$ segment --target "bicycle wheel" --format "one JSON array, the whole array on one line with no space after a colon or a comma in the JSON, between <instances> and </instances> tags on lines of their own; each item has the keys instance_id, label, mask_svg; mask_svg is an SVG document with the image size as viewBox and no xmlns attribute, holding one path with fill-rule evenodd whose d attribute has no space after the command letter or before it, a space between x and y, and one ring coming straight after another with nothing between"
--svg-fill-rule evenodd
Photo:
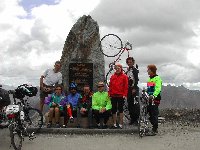
<instances>
[{"instance_id":1,"label":"bicycle wheel","mask_svg":"<svg viewBox=\"0 0 200 150\"><path fill-rule=\"evenodd\" d=\"M144 125L142 120L143 120L141 116L139 116L138 122L138 126L139 136L142 137L144 136Z\"/></svg>"},{"instance_id":2,"label":"bicycle wheel","mask_svg":"<svg viewBox=\"0 0 200 150\"><path fill-rule=\"evenodd\" d=\"M125 124L128 124L130 121L131 120L128 108L128 104L126 100L123 107L124 112L123 110L124 114L123 121Z\"/></svg>"},{"instance_id":3,"label":"bicycle wheel","mask_svg":"<svg viewBox=\"0 0 200 150\"><path fill-rule=\"evenodd\" d=\"M30 128L34 133L37 133L41 128L43 124L43 116L40 110L39 110L35 108L29 107L31 108L27 108L25 111L25 121L27 124L27 128L28 132Z\"/></svg>"},{"instance_id":4,"label":"bicycle wheel","mask_svg":"<svg viewBox=\"0 0 200 150\"><path fill-rule=\"evenodd\" d=\"M147 124L146 117L142 115L139 116L138 124L139 132L139 136L142 137L146 134L147 130L147 126L146 122Z\"/></svg>"},{"instance_id":5,"label":"bicycle wheel","mask_svg":"<svg viewBox=\"0 0 200 150\"><path fill-rule=\"evenodd\" d=\"M23 140L22 136L22 132L17 125L18 124L14 125L16 124L11 124L9 127L10 135L11 139L11 143L14 149L17 150L21 150L22 144L22 138Z\"/></svg>"},{"instance_id":6,"label":"bicycle wheel","mask_svg":"<svg viewBox=\"0 0 200 150\"><path fill-rule=\"evenodd\" d=\"M123 47L122 41L121 40L117 35L113 34L109 34L107 35L106 35L101 39L100 44L100 49L105 56L110 57L114 57L118 55L121 51Z\"/></svg>"},{"instance_id":7,"label":"bicycle wheel","mask_svg":"<svg viewBox=\"0 0 200 150\"><path fill-rule=\"evenodd\" d=\"M139 126L138 124L139 136L142 137L143 137L143 136L148 134L149 130L148 123L149 125L147 110L146 106L142 106L141 109L141 110L138 122Z\"/></svg>"},{"instance_id":8,"label":"bicycle wheel","mask_svg":"<svg viewBox=\"0 0 200 150\"><path fill-rule=\"evenodd\" d=\"M110 79L111 77L114 73L114 69L111 67L107 73L105 77L105 82L107 87L109 87Z\"/></svg>"}]
</instances>

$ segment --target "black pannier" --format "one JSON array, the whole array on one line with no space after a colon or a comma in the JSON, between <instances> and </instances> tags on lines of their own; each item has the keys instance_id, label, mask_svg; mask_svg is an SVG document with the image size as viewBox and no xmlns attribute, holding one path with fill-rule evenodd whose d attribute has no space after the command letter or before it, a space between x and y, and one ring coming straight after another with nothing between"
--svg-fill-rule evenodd
<instances>
[{"instance_id":1,"label":"black pannier","mask_svg":"<svg viewBox=\"0 0 200 150\"><path fill-rule=\"evenodd\" d=\"M33 97L31 96L36 96L36 95L38 91L37 87L33 87L32 85L23 84L23 85L18 86L16 90L15 88L15 97L19 99L21 99L25 97L26 96Z\"/></svg>"}]
</instances>

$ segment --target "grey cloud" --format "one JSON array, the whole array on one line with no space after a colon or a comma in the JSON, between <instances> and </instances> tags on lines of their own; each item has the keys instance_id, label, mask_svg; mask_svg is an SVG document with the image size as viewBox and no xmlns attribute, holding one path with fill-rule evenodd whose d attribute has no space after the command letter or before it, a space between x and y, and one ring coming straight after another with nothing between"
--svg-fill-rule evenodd
<instances>
[{"instance_id":1,"label":"grey cloud","mask_svg":"<svg viewBox=\"0 0 200 150\"><path fill-rule=\"evenodd\" d=\"M189 82L194 83L192 82L197 82L199 81L198 77L199 71L194 69L195 68L190 68L188 67L187 69L187 67L176 64L172 64L170 65L161 67L160 70L162 73L162 75L166 81L167 83L172 82L180 84L184 82Z\"/></svg>"},{"instance_id":2,"label":"grey cloud","mask_svg":"<svg viewBox=\"0 0 200 150\"><path fill-rule=\"evenodd\" d=\"M1 0L0 3L0 13L4 11L5 7L5 3L4 0Z\"/></svg>"},{"instance_id":3,"label":"grey cloud","mask_svg":"<svg viewBox=\"0 0 200 150\"><path fill-rule=\"evenodd\" d=\"M45 69L52 67L52 66L43 65L38 68L32 68L28 65L26 61L24 62L16 62L15 59L11 59L10 61L9 59L10 65L5 66L5 65L0 66L0 73L1 79L4 79L4 81L2 80L0 80L1 83L8 84L12 84L16 86L17 86L24 83L30 83L36 85L40 84L39 83L39 79Z\"/></svg>"},{"instance_id":4,"label":"grey cloud","mask_svg":"<svg viewBox=\"0 0 200 150\"><path fill-rule=\"evenodd\" d=\"M15 56L26 57L30 51L30 50L25 49L23 46L30 41L30 36L27 35L22 33L16 32L16 37L13 37L11 41L13 42L11 43L8 41L7 40L8 46L8 47L6 51L11 57Z\"/></svg>"},{"instance_id":5,"label":"grey cloud","mask_svg":"<svg viewBox=\"0 0 200 150\"><path fill-rule=\"evenodd\" d=\"M109 28L114 27L120 30L125 33L133 31L132 33L136 39L137 45L147 45L150 43L155 43L164 42L162 43L171 42L176 42L195 35L195 34L191 29L191 24L195 24L199 19L200 15L200 11L199 9L200 3L198 0L194 0L190 1L184 0L183 1L177 0L164 1L164 0L159 1L155 0L151 1L143 0L128 0L124 1L120 0L103 0L100 4L91 14L97 21L101 25Z\"/></svg>"},{"instance_id":6,"label":"grey cloud","mask_svg":"<svg viewBox=\"0 0 200 150\"><path fill-rule=\"evenodd\" d=\"M64 42L61 38L60 40L54 42L50 42L49 40L50 34L48 33L50 29L46 26L44 24L41 20L36 20L32 29L31 30L31 35L32 41L37 41L37 43L40 43L38 49L39 47L40 54L41 52L45 52L61 50L60 47L62 47Z\"/></svg>"},{"instance_id":7,"label":"grey cloud","mask_svg":"<svg viewBox=\"0 0 200 150\"><path fill-rule=\"evenodd\" d=\"M42 21L37 19L34 24L34 25L31 30L31 35L33 40L37 40L42 42L46 44L49 44L48 36L49 36L46 30L48 30L48 28L44 25Z\"/></svg>"},{"instance_id":8,"label":"grey cloud","mask_svg":"<svg viewBox=\"0 0 200 150\"><path fill-rule=\"evenodd\" d=\"M8 47L5 52L12 57L14 56L23 57L25 58L34 48L35 51L36 49L39 54L53 51L58 50L60 50L61 44L62 41L52 42L49 41L49 35L47 31L48 29L40 20L36 20L32 28L31 29L31 34L29 35L24 33L19 30L16 30L15 32L16 36L15 37L11 37L12 39L12 43L8 41L7 42Z\"/></svg>"},{"instance_id":9,"label":"grey cloud","mask_svg":"<svg viewBox=\"0 0 200 150\"><path fill-rule=\"evenodd\" d=\"M135 59L139 66L140 72L140 82L146 82L148 76L146 70L146 66L149 64L156 64L158 68L158 73L162 76L164 83L173 83L180 84L184 82L199 82L199 78L200 68L191 63L187 58L187 55L190 49L197 49L192 41L192 38L196 37L196 33L194 32L194 28L197 28L200 20L200 1L196 0L186 1L188 0L171 0L167 1L163 0L158 1L154 0L150 1L146 0L102 0L100 4L90 15L100 24L100 27L106 28L111 33L117 34L123 41L127 39L133 44L133 50L131 54ZM123 56L122 60L125 62L126 56Z\"/></svg>"},{"instance_id":10,"label":"grey cloud","mask_svg":"<svg viewBox=\"0 0 200 150\"><path fill-rule=\"evenodd\" d=\"M134 27L140 27L142 26L160 30L167 30L178 29L186 22L194 21L199 16L200 9L199 11L200 2L197 0L169 0L168 1L162 0L159 1L155 0L147 1L149 0L124 0L126 1L118 0L102 0L99 6L91 13L94 18L97 18L98 22L102 25L109 26L114 26L122 29Z\"/></svg>"},{"instance_id":11,"label":"grey cloud","mask_svg":"<svg viewBox=\"0 0 200 150\"><path fill-rule=\"evenodd\" d=\"M127 31L124 33L127 33L122 36L123 37L124 35L124 39L132 39L134 42L134 47L138 47L149 46L156 44L180 44L186 41L190 37L195 36L194 32L190 29L186 30L183 32L180 31L180 32L175 33L171 31L165 30L167 31L156 31L149 29L145 28L138 28L136 29L131 29L131 31Z\"/></svg>"},{"instance_id":12,"label":"grey cloud","mask_svg":"<svg viewBox=\"0 0 200 150\"><path fill-rule=\"evenodd\" d=\"M3 23L1 24L0 25L0 31L10 30L8 29L12 28L12 26L8 24ZM1 8L0 7L0 9L1 9Z\"/></svg>"}]
</instances>

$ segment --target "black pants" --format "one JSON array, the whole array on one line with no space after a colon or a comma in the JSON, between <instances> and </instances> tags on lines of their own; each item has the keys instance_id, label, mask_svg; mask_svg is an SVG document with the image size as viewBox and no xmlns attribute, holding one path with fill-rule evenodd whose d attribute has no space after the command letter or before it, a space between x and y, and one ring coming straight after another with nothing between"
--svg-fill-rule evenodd
<instances>
[{"instance_id":1,"label":"black pants","mask_svg":"<svg viewBox=\"0 0 200 150\"><path fill-rule=\"evenodd\" d=\"M154 130L156 130L158 127L158 118L159 112L158 105L149 105L147 108L147 110L149 114L150 118L149 119L152 125Z\"/></svg>"},{"instance_id":2,"label":"black pants","mask_svg":"<svg viewBox=\"0 0 200 150\"><path fill-rule=\"evenodd\" d=\"M89 126L92 126L92 108L91 108L86 112L85 116L87 116L88 120ZM77 108L77 121L80 126L80 120L82 116L83 118L83 116L80 111L81 108Z\"/></svg>"},{"instance_id":3,"label":"black pants","mask_svg":"<svg viewBox=\"0 0 200 150\"><path fill-rule=\"evenodd\" d=\"M111 112L112 111L108 110L103 113L99 113L99 110L93 110L94 117L96 121L97 125L98 124L100 123L100 119L103 118L104 120L104 124L107 124L107 120L108 121L111 114Z\"/></svg>"},{"instance_id":4,"label":"black pants","mask_svg":"<svg viewBox=\"0 0 200 150\"><path fill-rule=\"evenodd\" d=\"M113 97L111 98L112 110L112 114L114 114L118 111L120 112L118 113L123 113L124 99L123 97Z\"/></svg>"},{"instance_id":5,"label":"black pants","mask_svg":"<svg viewBox=\"0 0 200 150\"><path fill-rule=\"evenodd\" d=\"M138 90L136 90L136 94L134 96L132 93L132 88L129 88L128 93L128 99L127 97L128 107L129 113L131 120L131 122L137 122L138 119L140 114L140 107L139 103L135 104L134 103L134 99L135 99L138 94L139 96Z\"/></svg>"}]
</instances>

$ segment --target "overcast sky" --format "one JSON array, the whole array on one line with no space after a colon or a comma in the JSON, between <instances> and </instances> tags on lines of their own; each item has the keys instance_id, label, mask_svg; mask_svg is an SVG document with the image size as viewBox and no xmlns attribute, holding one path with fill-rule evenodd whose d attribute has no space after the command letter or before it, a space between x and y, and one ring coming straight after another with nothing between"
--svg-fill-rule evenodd
<instances>
[{"instance_id":1,"label":"overcast sky","mask_svg":"<svg viewBox=\"0 0 200 150\"><path fill-rule=\"evenodd\" d=\"M79 17L86 15L91 15L94 20L96 20L100 28L100 33L101 37L109 33L113 33L119 36L123 42L127 40L133 44L133 50L131 54L136 60L140 70L140 85L146 82L147 78L146 66L149 64L156 64L158 68L158 73L163 80L164 85L170 83L176 85L183 85L190 89L200 89L200 0L121 0L0 0L0 54L1 58L0 69L0 83L10 85L16 86L23 83L29 83L35 85L39 85L39 78L45 69L53 67L54 62L60 59L66 38L70 30Z\"/></svg>"}]
</instances>

